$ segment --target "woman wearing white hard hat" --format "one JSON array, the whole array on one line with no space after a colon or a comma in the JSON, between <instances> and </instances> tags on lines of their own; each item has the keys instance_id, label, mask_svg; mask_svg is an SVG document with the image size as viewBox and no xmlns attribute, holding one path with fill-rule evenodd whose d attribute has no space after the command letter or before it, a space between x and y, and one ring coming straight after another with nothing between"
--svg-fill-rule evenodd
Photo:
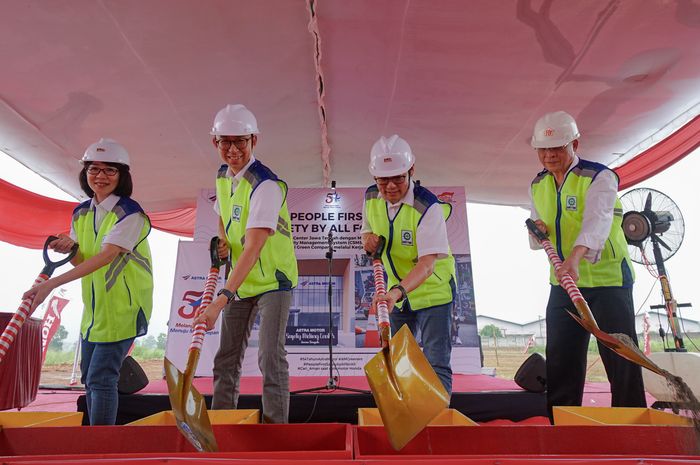
<instances>
[{"instance_id":1,"label":"woman wearing white hard hat","mask_svg":"<svg viewBox=\"0 0 700 465\"><path fill-rule=\"evenodd\" d=\"M574 117L563 111L544 114L535 124L531 144L544 168L531 183L531 217L555 246L563 262L559 271L550 266L550 295L546 310L547 342L546 346L547 402L549 417L553 421L552 406L581 406L587 366L586 360L590 335L568 313L577 314L567 293L558 283L566 273L575 280L601 329L609 333L624 333L637 344L632 295L634 274L622 228L622 207L617 194L619 180L614 171L599 163L583 159L577 155L580 133ZM646 407L641 367L620 357L599 343L600 355L611 385L612 407ZM536 241L531 239L531 248L540 248Z\"/></svg>"},{"instance_id":2,"label":"woman wearing white hard hat","mask_svg":"<svg viewBox=\"0 0 700 465\"><path fill-rule=\"evenodd\" d=\"M58 252L67 253L78 243L78 252L71 262L75 266L72 270L52 278L24 293L24 298L35 295L32 311L57 287L81 277L84 309L81 324L81 380L85 385L90 425L115 425L118 403L117 388L121 366L135 338L146 334L151 313L153 286L151 256L147 238L151 228L149 219L137 202L131 199L132 187L128 153L122 145L113 140L103 138L88 147L83 156L79 180L82 189L90 199L77 206L73 212L70 235L62 234L48 246Z\"/></svg>"},{"instance_id":3,"label":"woman wearing white hard hat","mask_svg":"<svg viewBox=\"0 0 700 465\"><path fill-rule=\"evenodd\" d=\"M364 249L372 254L376 250L380 235L386 239L386 245L382 254L382 261L387 272L389 292L375 296L373 304L381 300L386 302L389 309L392 333L397 332L405 323L414 334L420 330L424 353L446 390L451 394L452 381L451 358L451 331L455 284L455 263L448 244L446 222L451 212L451 205L441 202L432 192L413 181L415 158L408 143L396 134L388 138L382 137L371 148L369 170L377 183L367 188L364 205L362 239Z\"/></svg>"}]
</instances>

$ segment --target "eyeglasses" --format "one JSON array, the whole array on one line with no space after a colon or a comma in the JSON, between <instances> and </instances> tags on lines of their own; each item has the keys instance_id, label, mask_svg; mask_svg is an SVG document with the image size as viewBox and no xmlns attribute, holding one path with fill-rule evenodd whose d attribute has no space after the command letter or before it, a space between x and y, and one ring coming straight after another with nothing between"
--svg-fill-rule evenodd
<instances>
[{"instance_id":1,"label":"eyeglasses","mask_svg":"<svg viewBox=\"0 0 700 465\"><path fill-rule=\"evenodd\" d=\"M538 148L537 151L541 151L543 152L547 151L554 152L561 151L565 151L570 144L571 143L564 144L566 145L556 147Z\"/></svg>"},{"instance_id":2,"label":"eyeglasses","mask_svg":"<svg viewBox=\"0 0 700 465\"><path fill-rule=\"evenodd\" d=\"M233 144L238 150L242 150L246 148L249 140L252 138L250 136L245 138L239 138L230 140L228 139L219 139L215 141L219 149L226 151L228 151Z\"/></svg>"},{"instance_id":3,"label":"eyeglasses","mask_svg":"<svg viewBox=\"0 0 700 465\"><path fill-rule=\"evenodd\" d=\"M109 177L113 177L117 175L119 171L118 168L113 167L109 167L99 168L101 167L91 165L86 169L87 173L93 176L98 176L101 172Z\"/></svg>"},{"instance_id":4,"label":"eyeglasses","mask_svg":"<svg viewBox=\"0 0 700 465\"><path fill-rule=\"evenodd\" d=\"M390 177L375 177L375 180L378 185L384 186L392 183L398 186L404 183L408 175L402 175Z\"/></svg>"}]
</instances>

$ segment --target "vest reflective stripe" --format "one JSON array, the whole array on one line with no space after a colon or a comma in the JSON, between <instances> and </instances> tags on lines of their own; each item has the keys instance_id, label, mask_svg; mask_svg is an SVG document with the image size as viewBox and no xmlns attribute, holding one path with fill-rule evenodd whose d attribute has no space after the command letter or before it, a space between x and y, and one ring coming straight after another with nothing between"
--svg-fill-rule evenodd
<instances>
[{"instance_id":1,"label":"vest reflective stripe","mask_svg":"<svg viewBox=\"0 0 700 465\"><path fill-rule=\"evenodd\" d=\"M608 168L601 164L584 160L580 160L578 165L568 173L559 192L553 175L546 171L540 172L531 185L533 201L539 217L547 226L551 241L562 260L569 256L581 229L588 188L599 172ZM598 262L593 265L584 259L580 261L578 287L584 288L597 287L631 287L634 281L634 272L630 260L626 241L621 227L622 221L622 208L619 198L615 202L612 226ZM558 285L553 269L550 265L550 284Z\"/></svg>"},{"instance_id":2,"label":"vest reflective stripe","mask_svg":"<svg viewBox=\"0 0 700 465\"><path fill-rule=\"evenodd\" d=\"M113 209L106 214L98 230L95 230L95 212L90 207L90 200L81 204L75 209L73 216L73 225L82 255L86 261L100 252L105 237L121 219L131 214L143 215L145 219L138 244L133 252L120 254L110 263L82 278L82 293L84 308L81 324L81 336L92 342L114 342L145 335L152 310L153 283L150 248L146 238L150 232L150 221L136 201L122 197Z\"/></svg>"},{"instance_id":3,"label":"vest reflective stripe","mask_svg":"<svg viewBox=\"0 0 700 465\"><path fill-rule=\"evenodd\" d=\"M378 190L375 184L367 189L365 196L365 210L368 222L373 233L385 237L387 241L382 260L388 276L387 288L399 283L402 278L406 276L418 261L418 251L416 241L416 235L418 226L428 208L435 203L440 203L446 221L451 213L451 205L439 201L432 192L416 184L414 188L414 202L412 206L403 203L393 221L389 219L387 202L383 199L378 198ZM436 260L433 274L416 289L408 293L410 308L415 311L447 304L453 300L453 289L455 285L455 263L451 251L447 257ZM396 305L402 307L403 301Z\"/></svg>"},{"instance_id":4,"label":"vest reflective stripe","mask_svg":"<svg viewBox=\"0 0 700 465\"><path fill-rule=\"evenodd\" d=\"M284 199L279 214L276 230L266 241L261 251L258 263L254 266L236 293L243 298L260 295L266 292L278 290L287 290L296 287L298 280L298 272L291 229L291 223L286 200L287 192L287 185L257 159L248 169L232 194L232 179L225 175L228 169L227 165L222 165L217 176L216 189L221 219L225 228L228 242L231 247L233 265L243 251L247 221L250 209L250 197L259 184L266 180L275 180L282 190Z\"/></svg>"}]
</instances>

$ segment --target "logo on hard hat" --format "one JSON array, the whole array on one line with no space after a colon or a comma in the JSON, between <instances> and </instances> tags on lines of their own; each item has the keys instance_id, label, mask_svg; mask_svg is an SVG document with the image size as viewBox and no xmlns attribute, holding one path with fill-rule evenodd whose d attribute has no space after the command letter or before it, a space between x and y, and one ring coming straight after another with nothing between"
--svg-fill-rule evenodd
<instances>
[{"instance_id":1,"label":"logo on hard hat","mask_svg":"<svg viewBox=\"0 0 700 465\"><path fill-rule=\"evenodd\" d=\"M384 163L391 163L393 160L393 158L391 157L385 157L383 160Z\"/></svg>"},{"instance_id":2,"label":"logo on hard hat","mask_svg":"<svg viewBox=\"0 0 700 465\"><path fill-rule=\"evenodd\" d=\"M106 149L101 147L97 147L96 150L98 152L105 152L106 150Z\"/></svg>"},{"instance_id":3,"label":"logo on hard hat","mask_svg":"<svg viewBox=\"0 0 700 465\"><path fill-rule=\"evenodd\" d=\"M554 129L550 128L546 128L544 131L544 135L545 137L549 137L553 136L554 132Z\"/></svg>"}]
</instances>

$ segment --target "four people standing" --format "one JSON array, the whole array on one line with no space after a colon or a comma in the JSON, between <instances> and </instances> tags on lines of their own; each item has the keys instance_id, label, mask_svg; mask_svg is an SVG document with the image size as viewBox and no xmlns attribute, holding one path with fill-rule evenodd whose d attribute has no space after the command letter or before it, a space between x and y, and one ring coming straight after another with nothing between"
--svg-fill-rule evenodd
<instances>
[{"instance_id":1,"label":"four people standing","mask_svg":"<svg viewBox=\"0 0 700 465\"><path fill-rule=\"evenodd\" d=\"M224 163L217 173L215 208L219 216L219 257L231 257L234 267L219 294L198 318L210 331L223 311L220 346L214 361L214 409L232 409L237 407L242 363L256 315L260 315L258 363L263 376L263 421L284 424L289 418L289 373L285 347L285 333L293 288L297 286L298 274L287 201L288 185L253 155L259 133L255 117L244 105L227 105L216 115L211 133L213 146ZM553 405L581 405L589 335L566 313L574 308L558 281L565 272L577 282L603 332L628 334L636 343L632 294L634 276L621 227L622 211L617 194L618 176L603 165L576 156L579 135L575 120L563 111L544 115L535 126L532 143L544 168L531 183L531 217L550 238L563 261L562 269L550 276L551 291L547 309L547 373L549 414ZM70 235L62 235L49 246L66 253L78 242L80 251L72 261L76 268L28 290L23 297L35 295L33 309L57 286L82 277L85 309L81 327L82 367L91 424L115 424L119 370L133 339L146 333L152 306L152 270L147 238L151 224L140 206L130 198L132 188L127 151L115 141L104 138L86 150L79 182L91 199L75 208ZM381 237L387 239L381 257L388 276L389 290L373 299L387 302L393 333L405 324L420 337L425 355L449 394L452 390L451 327L455 290L455 263L449 247L446 224L452 209L413 179L415 158L407 141L396 135L378 140L371 149L369 170L376 183L366 190L363 211L362 243L365 250L374 253ZM600 351L611 384L612 406L645 406L641 369L601 346Z\"/></svg>"}]
</instances>

